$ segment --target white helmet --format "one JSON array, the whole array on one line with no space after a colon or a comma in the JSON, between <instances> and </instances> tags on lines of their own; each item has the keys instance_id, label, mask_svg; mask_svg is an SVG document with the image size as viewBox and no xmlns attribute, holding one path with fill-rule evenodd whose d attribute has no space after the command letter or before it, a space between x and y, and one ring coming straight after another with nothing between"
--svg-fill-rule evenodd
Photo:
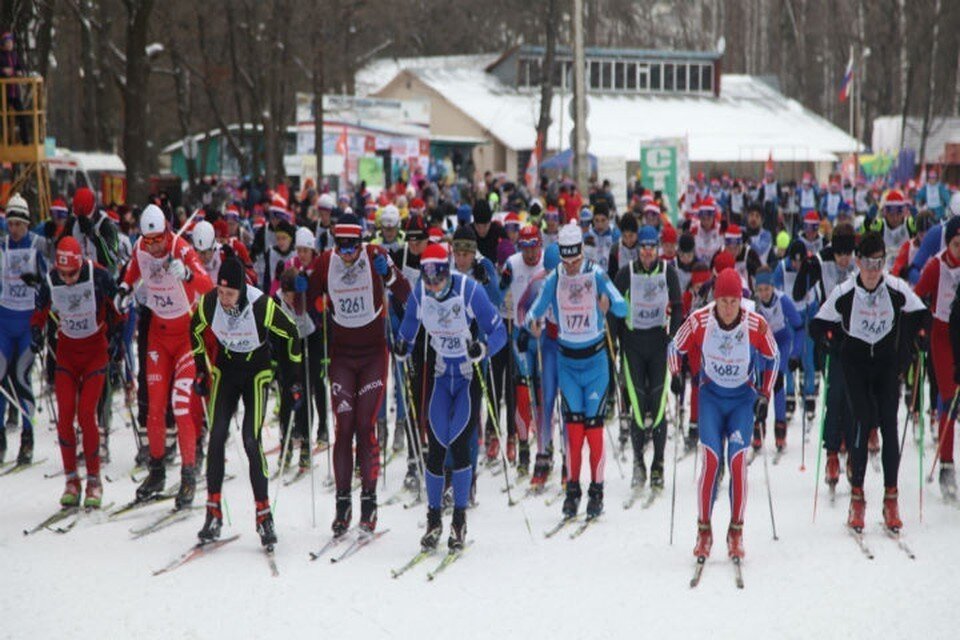
<instances>
[{"instance_id":1,"label":"white helmet","mask_svg":"<svg viewBox=\"0 0 960 640\"><path fill-rule=\"evenodd\" d=\"M193 229L192 234L193 245L196 251L205 251L213 249L215 241L215 231L213 225L205 220L197 223Z\"/></svg>"},{"instance_id":2,"label":"white helmet","mask_svg":"<svg viewBox=\"0 0 960 640\"><path fill-rule=\"evenodd\" d=\"M399 211L395 205L388 205L383 208L380 217L380 221L381 227L398 227L400 222L400 216Z\"/></svg>"},{"instance_id":3,"label":"white helmet","mask_svg":"<svg viewBox=\"0 0 960 640\"><path fill-rule=\"evenodd\" d=\"M324 193L319 196L317 207L320 209L332 210L336 207L336 203L332 195L328 193Z\"/></svg>"},{"instance_id":4,"label":"white helmet","mask_svg":"<svg viewBox=\"0 0 960 640\"><path fill-rule=\"evenodd\" d=\"M306 248L311 249L315 249L315 239L314 235L308 227L300 227L296 230L295 239L295 249Z\"/></svg>"},{"instance_id":5,"label":"white helmet","mask_svg":"<svg viewBox=\"0 0 960 640\"><path fill-rule=\"evenodd\" d=\"M153 235L163 233L167 228L167 224L166 219L161 209L157 205L149 204L143 211L140 218L140 230L142 235Z\"/></svg>"}]
</instances>

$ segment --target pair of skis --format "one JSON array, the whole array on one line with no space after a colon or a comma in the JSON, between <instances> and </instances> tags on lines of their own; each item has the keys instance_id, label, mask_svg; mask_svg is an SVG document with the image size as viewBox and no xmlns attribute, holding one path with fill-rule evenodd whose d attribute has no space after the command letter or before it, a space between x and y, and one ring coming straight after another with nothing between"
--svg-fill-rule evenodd
<instances>
[{"instance_id":1,"label":"pair of skis","mask_svg":"<svg viewBox=\"0 0 960 640\"><path fill-rule=\"evenodd\" d=\"M564 517L552 527L544 532L544 538L552 538L571 525L575 524L579 525L568 535L571 540L581 536L590 527L599 520L599 516L589 517L582 519L578 516Z\"/></svg>"},{"instance_id":2,"label":"pair of skis","mask_svg":"<svg viewBox=\"0 0 960 640\"><path fill-rule=\"evenodd\" d=\"M8 476L18 474L26 470L30 469L46 462L47 458L41 458L41 459L24 464L19 464L15 462L11 465L7 463L0 467L0 477Z\"/></svg>"},{"instance_id":3,"label":"pair of skis","mask_svg":"<svg viewBox=\"0 0 960 640\"><path fill-rule=\"evenodd\" d=\"M354 555L358 552L390 531L390 529L374 532L370 532L356 529L352 529L339 536L332 536L319 550L309 553L310 560L315 561L319 559L332 549L346 542L350 542L345 550L338 555L330 557L330 563L339 563Z\"/></svg>"},{"instance_id":4,"label":"pair of skis","mask_svg":"<svg viewBox=\"0 0 960 640\"><path fill-rule=\"evenodd\" d=\"M45 529L59 533L67 533L75 527L82 514L89 514L99 510L92 508L85 508L78 505L74 506L62 507L51 515L31 528L23 530L23 535L27 537ZM109 503L102 508L103 513L112 507L113 503Z\"/></svg>"},{"instance_id":5,"label":"pair of skis","mask_svg":"<svg viewBox=\"0 0 960 640\"><path fill-rule=\"evenodd\" d=\"M707 559L705 556L697 556L694 574L690 581L690 588L695 588L699 585ZM738 589L743 589L744 587L741 558L734 557L730 559L734 569L735 584Z\"/></svg>"},{"instance_id":6,"label":"pair of skis","mask_svg":"<svg viewBox=\"0 0 960 640\"><path fill-rule=\"evenodd\" d=\"M426 576L428 581L434 581L439 574L447 569L462 557L465 551L474 543L471 539L460 549L452 549L448 551L434 569L427 572ZM391 576L395 579L403 575L421 563L437 555L437 549L423 549L400 568L391 570Z\"/></svg>"},{"instance_id":7,"label":"pair of skis","mask_svg":"<svg viewBox=\"0 0 960 640\"><path fill-rule=\"evenodd\" d=\"M663 493L663 487L658 487L652 488L646 492L643 486L631 492L630 496L623 502L623 510L630 510L642 497L641 508L645 510L650 508L654 503Z\"/></svg>"},{"instance_id":8,"label":"pair of skis","mask_svg":"<svg viewBox=\"0 0 960 640\"><path fill-rule=\"evenodd\" d=\"M916 559L916 555L904 540L900 531L891 529L881 523L881 527L886 535L895 542L898 548L905 553L908 558L914 560ZM860 550L867 559L872 560L876 557L873 552L866 542L863 531L848 527L847 530L853 538Z\"/></svg>"}]
</instances>

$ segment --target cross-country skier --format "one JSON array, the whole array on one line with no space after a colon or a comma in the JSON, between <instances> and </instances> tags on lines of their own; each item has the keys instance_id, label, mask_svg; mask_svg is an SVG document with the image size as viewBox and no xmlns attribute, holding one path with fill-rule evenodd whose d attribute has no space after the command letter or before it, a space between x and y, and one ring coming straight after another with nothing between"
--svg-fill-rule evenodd
<instances>
[{"instance_id":1,"label":"cross-country skier","mask_svg":"<svg viewBox=\"0 0 960 640\"><path fill-rule=\"evenodd\" d=\"M669 360L671 373L675 376L681 372L683 355L687 357L693 375L699 375L699 434L703 452L703 461L698 488L698 534L694 554L699 559L708 558L712 544L711 517L721 456L725 440L730 474L731 519L727 535L728 555L736 560L744 556L742 540L747 484L746 450L754 422L765 422L769 399L772 393L778 368L779 353L774 338L762 316L743 307L741 278L733 269L726 269L718 275L714 288L714 301L687 318L670 345ZM760 372L760 384L755 386L753 379L756 372Z\"/></svg>"},{"instance_id":2,"label":"cross-country skier","mask_svg":"<svg viewBox=\"0 0 960 640\"><path fill-rule=\"evenodd\" d=\"M956 306L955 297L960 281L960 217L953 217L944 225L946 248L926 265L915 288L916 294L922 299L927 300L933 316L931 331L930 351L933 361L938 392L939 432L938 450L939 454L941 491L947 500L957 500L957 491L954 466L954 416L950 412L957 386L954 382L955 363L950 345L949 327L951 307Z\"/></svg>"},{"instance_id":3,"label":"cross-country skier","mask_svg":"<svg viewBox=\"0 0 960 640\"><path fill-rule=\"evenodd\" d=\"M659 260L659 236L653 227L645 225L638 232L639 257L621 267L614 279L614 284L626 300L629 310L625 320L615 322L622 356L622 370L632 422L630 433L634 455L632 486L637 490L646 483L647 471L643 458L645 442L650 437L655 448L650 468L650 484L653 489L662 489L664 484L663 462L666 439L666 408L668 403L667 374L667 346L682 322L682 295L675 267ZM679 382L672 385L675 395L683 392Z\"/></svg>"},{"instance_id":4,"label":"cross-country skier","mask_svg":"<svg viewBox=\"0 0 960 640\"><path fill-rule=\"evenodd\" d=\"M209 398L210 441L208 451L206 521L197 536L204 542L218 539L222 525L221 492L223 482L225 446L232 418L242 400L244 406L241 437L248 459L249 475L255 501L256 527L263 546L273 546L277 540L268 497L268 483L265 475L266 463L261 444L261 434L269 386L274 376L274 362L278 363L287 384L285 392L301 403L302 388L300 380L301 344L295 323L271 298L258 289L246 284L244 267L236 257L224 261L217 275L217 288L201 297L191 322L190 332L193 362L196 372L193 388L198 397ZM215 362L210 363L204 335L209 328L218 344Z\"/></svg>"},{"instance_id":5,"label":"cross-country skier","mask_svg":"<svg viewBox=\"0 0 960 640\"><path fill-rule=\"evenodd\" d=\"M589 444L591 483L588 493L587 518L597 518L603 509L604 455L603 428L603 413L610 388L608 357L605 335L605 316L609 312L622 319L628 311L625 301L604 271L584 257L582 232L576 225L568 224L561 229L558 241L562 264L548 276L525 321L526 327L535 338L540 338L541 330L539 322L551 309L559 327L560 356L558 360L558 372L564 418L567 428L567 468L569 473L563 510L564 518L576 517L582 493L579 480L584 439Z\"/></svg>"},{"instance_id":6,"label":"cross-country skier","mask_svg":"<svg viewBox=\"0 0 960 640\"><path fill-rule=\"evenodd\" d=\"M81 482L77 469L75 418L79 424L83 440L84 462L87 475L84 508L100 508L102 496L102 484L100 476L99 435L96 409L105 381L109 353L119 345L122 320L113 303L117 285L105 269L82 257L82 250L75 237L67 236L58 241L55 257L55 266L39 284L31 324L34 336L34 348L39 349L42 342L42 333L49 316L55 316L57 325L55 389L58 409L57 432L67 485L61 499L62 506L76 506L80 503Z\"/></svg>"},{"instance_id":7,"label":"cross-country skier","mask_svg":"<svg viewBox=\"0 0 960 640\"><path fill-rule=\"evenodd\" d=\"M354 468L353 444L356 439L361 479L361 512L359 526L368 532L375 530L377 519L376 484L379 472L379 446L376 429L377 414L386 394L388 362L386 331L385 287L392 291L391 304L403 307L409 294L409 284L383 248L361 242L362 227L358 218L351 213L341 216L334 228L334 248L323 252L309 281L308 299L314 307L328 312L330 334L325 337L330 358L329 379L336 434L333 454L336 485L336 512L332 527L335 536L342 536L349 528L352 515L351 483Z\"/></svg>"},{"instance_id":8,"label":"cross-country skier","mask_svg":"<svg viewBox=\"0 0 960 640\"><path fill-rule=\"evenodd\" d=\"M450 258L441 244L429 245L421 257L421 278L409 299L394 350L401 360L408 355L422 324L436 354L431 397L426 410L429 418L427 455L425 480L428 505L427 530L421 540L423 549L435 549L442 533L441 504L444 482L444 465L449 451L453 459L451 482L453 487L454 509L448 546L452 552L463 548L466 534L466 513L472 480L469 440L477 437L471 426L477 423L480 404L481 370L478 363L505 346L507 336L502 320L481 286L468 277L450 272Z\"/></svg>"},{"instance_id":9,"label":"cross-country skier","mask_svg":"<svg viewBox=\"0 0 960 640\"><path fill-rule=\"evenodd\" d=\"M27 202L16 192L8 200L6 206L7 233L3 240L0 256L0 382L7 394L19 402L21 431L20 446L16 461L18 465L30 465L33 456L34 436L32 417L34 413L34 396L30 379L35 354L31 347L31 317L35 308L33 286L46 271L46 265L40 250L41 239L29 230L30 217ZM5 430L0 424L0 460L2 460L7 447ZM8 406L5 400L0 406ZM0 408L0 417L5 412Z\"/></svg>"},{"instance_id":10,"label":"cross-country skier","mask_svg":"<svg viewBox=\"0 0 960 640\"><path fill-rule=\"evenodd\" d=\"M185 240L172 234L162 211L155 205L147 205L140 219L141 237L137 242L119 288L117 309L123 311L133 288L138 282L145 297L145 304L152 312L147 337L146 372L148 403L147 427L150 452L149 474L137 489L137 500L144 500L162 491L165 484L164 454L167 407L171 406L177 426L182 463L180 488L176 500L177 506L182 508L192 503L196 484L195 469L198 415L191 388L195 373L189 338L191 316L196 299L214 287L196 253Z\"/></svg>"},{"instance_id":11,"label":"cross-country skier","mask_svg":"<svg viewBox=\"0 0 960 640\"><path fill-rule=\"evenodd\" d=\"M917 331L926 314L925 306L904 281L884 273L885 249L882 235L869 231L861 240L857 250L858 277L847 279L833 289L810 325L810 331L816 340L828 343L837 341L853 418L847 433L847 445L852 463L852 492L847 525L859 533L865 525L865 500L863 488L867 457L868 430L879 425L882 439L885 494L883 512L885 527L896 532L902 527L897 504L897 478L899 463L897 412L898 408L900 379L911 362Z\"/></svg>"}]
</instances>

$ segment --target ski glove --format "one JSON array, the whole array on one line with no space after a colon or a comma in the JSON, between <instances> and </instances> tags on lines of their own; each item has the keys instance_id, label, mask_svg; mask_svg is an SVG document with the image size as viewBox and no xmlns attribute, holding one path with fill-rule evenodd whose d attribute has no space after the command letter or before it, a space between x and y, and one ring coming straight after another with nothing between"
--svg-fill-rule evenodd
<instances>
[{"instance_id":1,"label":"ski glove","mask_svg":"<svg viewBox=\"0 0 960 640\"><path fill-rule=\"evenodd\" d=\"M121 283L118 288L118 291L114 298L114 306L120 314L125 314L130 305L130 295L131 291L129 285L125 283Z\"/></svg>"},{"instance_id":2,"label":"ski glove","mask_svg":"<svg viewBox=\"0 0 960 640\"><path fill-rule=\"evenodd\" d=\"M523 353L527 353L529 346L529 340L530 336L529 332L524 329L520 329L517 340L517 348L518 352Z\"/></svg>"},{"instance_id":3,"label":"ski glove","mask_svg":"<svg viewBox=\"0 0 960 640\"><path fill-rule=\"evenodd\" d=\"M186 266L182 260L177 259L170 262L167 268L168 273L178 280L189 281L192 277L192 271Z\"/></svg>"},{"instance_id":4,"label":"ski glove","mask_svg":"<svg viewBox=\"0 0 960 640\"><path fill-rule=\"evenodd\" d=\"M486 354L486 348L484 344L478 341L472 340L467 344L467 355L472 363L478 363L482 361Z\"/></svg>"},{"instance_id":5,"label":"ski glove","mask_svg":"<svg viewBox=\"0 0 960 640\"><path fill-rule=\"evenodd\" d=\"M483 286L490 284L490 275L481 263L475 260L473 269L474 279Z\"/></svg>"},{"instance_id":6,"label":"ski glove","mask_svg":"<svg viewBox=\"0 0 960 640\"><path fill-rule=\"evenodd\" d=\"M33 353L38 354L42 350L44 341L44 331L42 326L31 326L31 341L30 348Z\"/></svg>"},{"instance_id":7,"label":"ski glove","mask_svg":"<svg viewBox=\"0 0 960 640\"><path fill-rule=\"evenodd\" d=\"M673 375L671 378L671 382L670 386L672 394L679 396L683 393L684 387L683 378L679 375Z\"/></svg>"},{"instance_id":8,"label":"ski glove","mask_svg":"<svg viewBox=\"0 0 960 640\"><path fill-rule=\"evenodd\" d=\"M306 276L302 272L296 276L294 285L294 289L296 293L305 293L308 288L308 280Z\"/></svg>"},{"instance_id":9,"label":"ski glove","mask_svg":"<svg viewBox=\"0 0 960 640\"><path fill-rule=\"evenodd\" d=\"M409 356L409 352L407 342L401 339L399 339L394 342L393 351L395 357L398 362L405 362Z\"/></svg>"},{"instance_id":10,"label":"ski glove","mask_svg":"<svg viewBox=\"0 0 960 640\"><path fill-rule=\"evenodd\" d=\"M292 411L295 413L300 410L303 404L302 386L298 383L293 383L290 387L288 392L292 401Z\"/></svg>"},{"instance_id":11,"label":"ski glove","mask_svg":"<svg viewBox=\"0 0 960 640\"><path fill-rule=\"evenodd\" d=\"M210 392L208 372L204 371L199 371L195 377L192 387L194 393L201 397L208 397Z\"/></svg>"},{"instance_id":12,"label":"ski glove","mask_svg":"<svg viewBox=\"0 0 960 640\"><path fill-rule=\"evenodd\" d=\"M22 282L28 286L32 288L37 287L41 283L41 279L38 273L32 272L23 273L20 277Z\"/></svg>"},{"instance_id":13,"label":"ski glove","mask_svg":"<svg viewBox=\"0 0 960 640\"><path fill-rule=\"evenodd\" d=\"M765 424L767 418L768 408L768 399L764 396L760 395L756 400L754 406L755 421L761 424Z\"/></svg>"},{"instance_id":14,"label":"ski glove","mask_svg":"<svg viewBox=\"0 0 960 640\"><path fill-rule=\"evenodd\" d=\"M512 282L512 270L508 269L504 269L500 277L499 287L501 291L508 289Z\"/></svg>"},{"instance_id":15,"label":"ski glove","mask_svg":"<svg viewBox=\"0 0 960 640\"><path fill-rule=\"evenodd\" d=\"M387 277L389 273L389 264L386 256L382 253L378 253L374 256L373 265L376 272L383 277Z\"/></svg>"}]
</instances>

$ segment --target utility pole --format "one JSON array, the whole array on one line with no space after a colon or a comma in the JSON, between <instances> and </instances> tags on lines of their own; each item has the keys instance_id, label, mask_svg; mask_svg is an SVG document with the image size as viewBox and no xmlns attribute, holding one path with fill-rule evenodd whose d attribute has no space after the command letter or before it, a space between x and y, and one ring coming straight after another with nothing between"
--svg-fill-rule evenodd
<instances>
[{"instance_id":1,"label":"utility pole","mask_svg":"<svg viewBox=\"0 0 960 640\"><path fill-rule=\"evenodd\" d=\"M583 22L583 0L573 0L573 5L574 93L575 110L574 127L575 148L574 164L577 186L584 198L588 192L588 174L589 168L587 152L586 111L585 62Z\"/></svg>"}]
</instances>

